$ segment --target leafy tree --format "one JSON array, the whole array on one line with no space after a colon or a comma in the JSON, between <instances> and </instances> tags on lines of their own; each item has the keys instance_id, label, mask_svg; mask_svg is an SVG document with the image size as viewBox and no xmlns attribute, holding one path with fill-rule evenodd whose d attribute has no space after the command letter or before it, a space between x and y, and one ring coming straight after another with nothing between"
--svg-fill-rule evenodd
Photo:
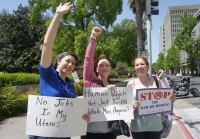
<instances>
[{"instance_id":1,"label":"leafy tree","mask_svg":"<svg viewBox=\"0 0 200 139\"><path fill-rule=\"evenodd\" d=\"M128 67L126 63L124 62L117 62L115 70L118 71L125 71L127 68Z\"/></svg>"},{"instance_id":2,"label":"leafy tree","mask_svg":"<svg viewBox=\"0 0 200 139\"><path fill-rule=\"evenodd\" d=\"M165 58L163 53L161 53L163 52L159 53L157 62L156 63L156 69L155 67L156 71L157 71L161 69L165 69Z\"/></svg>"},{"instance_id":3,"label":"leafy tree","mask_svg":"<svg viewBox=\"0 0 200 139\"><path fill-rule=\"evenodd\" d=\"M44 23L45 21L42 19L37 19L36 24L37 24L36 28L32 29L29 21L30 15L29 8L27 7L22 7L22 5L19 5L18 9L11 14L10 14L4 10L0 13L0 48L1 46L0 53L0 71L13 72L35 72L39 71L37 69L40 58L40 51L41 39L43 35L45 30Z\"/></svg>"},{"instance_id":4,"label":"leafy tree","mask_svg":"<svg viewBox=\"0 0 200 139\"><path fill-rule=\"evenodd\" d=\"M197 23L197 21L195 17L192 16L194 15L188 14L186 12L181 16L180 21L180 28L181 28L177 34L174 41L175 45L176 46L181 50L186 51L188 56L187 61L188 67L191 71L193 75L193 71L197 68L196 67L195 59L197 59L199 55L200 52L199 47L200 43L199 42L200 39L196 40L195 38L195 34L194 30L193 30Z\"/></svg>"},{"instance_id":5,"label":"leafy tree","mask_svg":"<svg viewBox=\"0 0 200 139\"><path fill-rule=\"evenodd\" d=\"M143 43L144 41L143 36L144 38L143 25L142 27L143 23L142 18L143 18L143 14L145 10L145 0L128 0L129 6L132 10L133 14L137 15L136 16L137 28L137 44L138 56L141 56L142 54L143 49L144 51L144 43Z\"/></svg>"},{"instance_id":6,"label":"leafy tree","mask_svg":"<svg viewBox=\"0 0 200 139\"><path fill-rule=\"evenodd\" d=\"M116 19L116 16L122 12L122 7L123 1L121 0L75 0L69 0L70 3L71 1L74 5L73 10L72 8L71 13L64 16L63 22L67 23L71 23L76 27L82 30L87 30L89 23L92 21L94 25L97 25L104 26L107 28L111 25L113 24ZM35 26L35 22L38 17L41 17L41 13L46 11L48 10L54 13L55 13L56 9L56 8L60 3L64 3L67 1L63 0L40 0L42 1L36 0L29 0L29 4L31 7L31 22L33 26Z\"/></svg>"},{"instance_id":7,"label":"leafy tree","mask_svg":"<svg viewBox=\"0 0 200 139\"><path fill-rule=\"evenodd\" d=\"M167 55L165 58L166 69L167 68L169 68L172 72L173 75L174 71L174 70L179 68L180 59L179 56L179 52L180 52L173 44L172 46L169 50L168 48Z\"/></svg>"},{"instance_id":8,"label":"leafy tree","mask_svg":"<svg viewBox=\"0 0 200 139\"><path fill-rule=\"evenodd\" d=\"M135 50L136 44L136 37L133 38L133 36L136 36L136 29L135 22L132 20L125 19L119 24L117 24L111 28L110 29L109 31L103 29L103 33L97 38L97 44L95 52L95 59L99 57L106 56L108 56L114 63L115 65L118 61L122 61L127 63L127 64L132 66L132 62L136 56L137 55ZM85 54L85 50L87 46L88 38L90 34L82 31L79 31L79 36L78 34L75 38L75 48L76 54L78 54L80 59L83 59ZM92 27L90 24L89 28L92 29Z\"/></svg>"},{"instance_id":9,"label":"leafy tree","mask_svg":"<svg viewBox=\"0 0 200 139\"><path fill-rule=\"evenodd\" d=\"M129 66L133 66L132 65L133 60L137 57L137 53L136 49L137 45L136 35L137 37L136 31L137 29L136 24L134 20L124 19L120 24L116 24L112 29L112 35L114 38L118 38L119 44L114 46L114 48L112 47L116 52L114 56L115 57L115 61L121 61L126 62ZM113 45L112 43L111 41L111 45Z\"/></svg>"},{"instance_id":10,"label":"leafy tree","mask_svg":"<svg viewBox=\"0 0 200 139\"><path fill-rule=\"evenodd\" d=\"M77 0L75 1L71 0L71 1L74 5L73 9L70 12L70 13L63 16L58 33L58 34L54 43L54 57L60 53L64 51L68 51L75 52L80 58L81 60L84 56L84 54L88 39L89 36L91 31L91 26L99 26L106 29L112 26L118 14L121 14L123 1L121 0L108 0L110 1L104 0ZM57 7L60 3L64 3L67 1L61 0L44 0L40 1L36 0L29 0L29 2L31 9L31 17L30 19L32 27L35 27L35 22L38 17L41 17L42 12L50 12L55 13L56 11L56 5ZM103 45L105 49L104 48L104 52L105 56L110 54L108 52L110 48L106 49L106 45ZM101 50L97 48L96 55L98 55L98 53L102 53L102 50ZM47 27L48 26L51 20L47 23ZM98 38L103 38L103 35L100 37ZM115 38L114 40L109 40L115 42ZM104 39L104 43L107 44L106 42Z\"/></svg>"}]
</instances>

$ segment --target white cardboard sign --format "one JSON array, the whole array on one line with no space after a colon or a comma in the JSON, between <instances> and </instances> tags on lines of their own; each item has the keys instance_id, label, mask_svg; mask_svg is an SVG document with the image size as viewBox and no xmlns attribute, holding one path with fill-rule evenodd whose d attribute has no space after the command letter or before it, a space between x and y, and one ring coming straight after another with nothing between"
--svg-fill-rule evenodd
<instances>
[{"instance_id":1,"label":"white cardboard sign","mask_svg":"<svg viewBox=\"0 0 200 139\"><path fill-rule=\"evenodd\" d=\"M132 107L133 99L133 88L131 87L116 87L116 88L112 90L105 87L99 87L97 88L84 88L84 97L87 98L88 98L88 106L89 104L88 110L88 114L90 114L91 118L91 122L105 121L116 120L122 120L122 119L130 123L131 119L134 119L133 112L133 105Z\"/></svg>"},{"instance_id":2,"label":"white cardboard sign","mask_svg":"<svg viewBox=\"0 0 200 139\"><path fill-rule=\"evenodd\" d=\"M27 121L26 130L26 134L31 135L41 136L48 137L68 137L82 135L86 135L87 126L87 122L86 121L82 119L83 114L86 114L88 109L88 105L87 104L88 100L83 98L81 99L69 98L55 97L39 96L33 95L29 95L28 104Z\"/></svg>"}]
</instances>

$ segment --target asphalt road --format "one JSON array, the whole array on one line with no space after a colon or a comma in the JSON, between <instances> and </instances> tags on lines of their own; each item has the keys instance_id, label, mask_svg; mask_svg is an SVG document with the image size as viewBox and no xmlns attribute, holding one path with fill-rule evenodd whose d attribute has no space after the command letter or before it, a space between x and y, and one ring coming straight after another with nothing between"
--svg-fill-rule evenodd
<instances>
[{"instance_id":1,"label":"asphalt road","mask_svg":"<svg viewBox=\"0 0 200 139\"><path fill-rule=\"evenodd\" d=\"M187 102L200 109L200 97L195 97L197 98L193 97L190 93L190 95L186 96L177 97L177 99L183 99ZM190 77L190 81L192 85L192 86L196 88L200 91L200 77L192 77L191 79ZM171 78L173 79L175 83L179 83L182 78L173 76Z\"/></svg>"}]
</instances>

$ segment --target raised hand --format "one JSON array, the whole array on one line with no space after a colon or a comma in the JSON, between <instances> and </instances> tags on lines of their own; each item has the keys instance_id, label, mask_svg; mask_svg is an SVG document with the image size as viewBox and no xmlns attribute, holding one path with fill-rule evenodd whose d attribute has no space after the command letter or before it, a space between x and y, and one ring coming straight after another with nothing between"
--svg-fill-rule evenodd
<instances>
[{"instance_id":1,"label":"raised hand","mask_svg":"<svg viewBox=\"0 0 200 139\"><path fill-rule=\"evenodd\" d=\"M57 14L64 14L68 12L73 6L74 5L70 3L72 2L67 2L69 3L65 3L63 6L62 3L59 5L56 11Z\"/></svg>"},{"instance_id":2,"label":"raised hand","mask_svg":"<svg viewBox=\"0 0 200 139\"><path fill-rule=\"evenodd\" d=\"M91 35L92 37L96 37L102 33L102 29L99 27L93 27Z\"/></svg>"}]
</instances>

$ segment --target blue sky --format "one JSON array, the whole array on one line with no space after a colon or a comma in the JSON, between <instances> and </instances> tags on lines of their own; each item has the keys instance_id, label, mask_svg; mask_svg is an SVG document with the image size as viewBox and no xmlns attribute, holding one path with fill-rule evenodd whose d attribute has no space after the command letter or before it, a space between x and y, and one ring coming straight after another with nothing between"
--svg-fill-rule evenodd
<instances>
[{"instance_id":1,"label":"blue sky","mask_svg":"<svg viewBox=\"0 0 200 139\"><path fill-rule=\"evenodd\" d=\"M158 33L161 23L163 22L169 6L176 6L191 5L195 5L200 4L200 0L159 0L159 15L153 15L152 18L152 30L151 34L152 44L151 42L152 48L152 63L156 62L157 58L158 58L159 48L159 38ZM9 10L9 12L12 12L12 10L16 10L19 5L20 4L24 5L23 6L28 4L28 0L1 0L0 5L0 10L4 8ZM117 16L117 19L115 23L119 23L125 18L132 19L136 18L135 17L127 4L128 0L123 0L123 10L122 14Z\"/></svg>"}]
</instances>

